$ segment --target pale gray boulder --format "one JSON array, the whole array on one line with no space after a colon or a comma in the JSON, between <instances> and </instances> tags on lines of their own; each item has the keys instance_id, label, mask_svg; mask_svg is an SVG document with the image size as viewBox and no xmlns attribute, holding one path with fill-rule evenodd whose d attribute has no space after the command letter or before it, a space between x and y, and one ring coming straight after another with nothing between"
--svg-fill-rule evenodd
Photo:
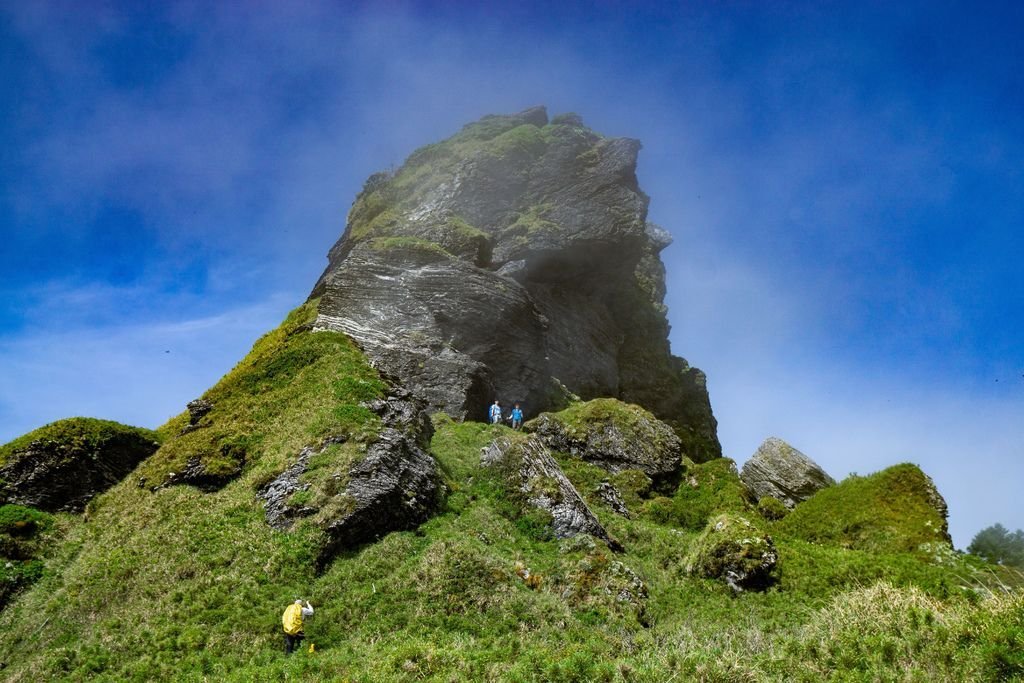
<instances>
[{"instance_id":1,"label":"pale gray boulder","mask_svg":"<svg viewBox=\"0 0 1024 683\"><path fill-rule=\"evenodd\" d=\"M754 454L744 465L740 474L740 479L757 500L769 496L778 499L791 509L797 504L809 498L821 489L835 484L835 480L810 458L784 441L775 437L769 437L761 445Z\"/></svg>"}]
</instances>

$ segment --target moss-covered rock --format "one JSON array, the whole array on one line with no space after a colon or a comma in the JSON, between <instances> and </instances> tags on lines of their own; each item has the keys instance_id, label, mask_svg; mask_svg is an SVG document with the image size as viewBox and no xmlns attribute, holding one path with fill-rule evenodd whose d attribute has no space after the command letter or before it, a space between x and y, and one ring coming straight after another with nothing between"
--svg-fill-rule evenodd
<instances>
[{"instance_id":1,"label":"moss-covered rock","mask_svg":"<svg viewBox=\"0 0 1024 683\"><path fill-rule=\"evenodd\" d=\"M770 521L776 521L782 519L788 514L789 510L784 503L771 496L763 496L757 503L757 509L763 518Z\"/></svg>"},{"instance_id":2,"label":"moss-covered rock","mask_svg":"<svg viewBox=\"0 0 1024 683\"><path fill-rule=\"evenodd\" d=\"M723 580L736 592L747 590L763 590L773 583L778 554L771 538L757 525L745 517L731 514L722 514L710 521L704 531L694 542L686 559L686 571L693 576Z\"/></svg>"},{"instance_id":3,"label":"moss-covered rock","mask_svg":"<svg viewBox=\"0 0 1024 683\"><path fill-rule=\"evenodd\" d=\"M561 539L586 534L602 539L613 549L621 550L620 544L610 536L542 442L533 436L525 436L513 433L496 439L482 451L481 463L497 473L511 498L519 501L523 510L530 508L541 512L547 519L555 537Z\"/></svg>"},{"instance_id":4,"label":"moss-covered rock","mask_svg":"<svg viewBox=\"0 0 1024 683\"><path fill-rule=\"evenodd\" d=\"M14 503L52 512L57 511L81 512L90 500L122 479L143 460L155 452L159 446L159 437L155 432L110 421L79 417L57 421L26 434L0 448L0 503Z\"/></svg>"},{"instance_id":5,"label":"moss-covered rock","mask_svg":"<svg viewBox=\"0 0 1024 683\"><path fill-rule=\"evenodd\" d=\"M549 448L597 465L613 473L629 470L641 470L657 483L673 480L679 473L681 461L680 440L670 427L639 406L627 404L612 398L603 398L574 404L557 413L544 413L524 425L524 431L535 433Z\"/></svg>"},{"instance_id":6,"label":"moss-covered rock","mask_svg":"<svg viewBox=\"0 0 1024 683\"><path fill-rule=\"evenodd\" d=\"M316 304L312 301L290 313L283 324L257 341L250 353L201 398L201 410L191 410L172 419L164 429L168 435L159 451L139 468L140 483L152 489L175 485L191 485L208 492L218 490L239 476L245 467L256 466L265 454L287 452L297 455L306 446L318 448L332 439L365 443L375 440L381 429L381 420L365 405L384 396L388 386L351 340L337 332L313 332Z\"/></svg>"},{"instance_id":7,"label":"moss-covered rock","mask_svg":"<svg viewBox=\"0 0 1024 683\"><path fill-rule=\"evenodd\" d=\"M900 464L869 476L852 475L835 486L824 489L797 507L778 523L778 532L809 541L878 552L916 552L924 544L940 543L949 546L946 505L931 479L914 464Z\"/></svg>"}]
</instances>

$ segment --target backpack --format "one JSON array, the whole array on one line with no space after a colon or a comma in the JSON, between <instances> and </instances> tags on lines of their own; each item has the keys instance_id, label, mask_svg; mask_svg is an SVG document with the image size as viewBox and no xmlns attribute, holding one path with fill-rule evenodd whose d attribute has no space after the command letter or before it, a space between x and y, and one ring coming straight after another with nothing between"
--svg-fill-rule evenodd
<instances>
[{"instance_id":1,"label":"backpack","mask_svg":"<svg viewBox=\"0 0 1024 683\"><path fill-rule=\"evenodd\" d=\"M302 632L303 624L302 613L302 609L301 605L293 603L286 608L282 617L284 632L289 635L296 635Z\"/></svg>"}]
</instances>

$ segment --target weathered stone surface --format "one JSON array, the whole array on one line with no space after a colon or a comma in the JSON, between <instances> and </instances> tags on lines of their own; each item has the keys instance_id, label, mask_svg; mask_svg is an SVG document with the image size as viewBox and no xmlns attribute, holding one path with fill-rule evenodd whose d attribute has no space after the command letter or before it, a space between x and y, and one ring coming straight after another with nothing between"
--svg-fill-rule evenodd
<instances>
[{"instance_id":1,"label":"weathered stone surface","mask_svg":"<svg viewBox=\"0 0 1024 683\"><path fill-rule=\"evenodd\" d=\"M834 480L811 459L779 438L771 437L764 441L751 458L744 465L739 477L758 501L764 496L771 496L779 500L791 509L797 504L809 498L821 489L835 484Z\"/></svg>"},{"instance_id":2,"label":"weathered stone surface","mask_svg":"<svg viewBox=\"0 0 1024 683\"><path fill-rule=\"evenodd\" d=\"M607 482L603 482L596 488L595 495L600 500L617 514L628 519L633 518L619 492L613 485Z\"/></svg>"},{"instance_id":3,"label":"weathered stone surface","mask_svg":"<svg viewBox=\"0 0 1024 683\"><path fill-rule=\"evenodd\" d=\"M603 540L614 550L622 549L620 544L609 535L543 444L534 436L522 438L499 437L483 450L481 462L484 466L499 467L508 475L508 484L523 495L527 504L550 514L552 518L552 527L555 537L562 539L582 534L587 534Z\"/></svg>"},{"instance_id":4,"label":"weathered stone surface","mask_svg":"<svg viewBox=\"0 0 1024 683\"><path fill-rule=\"evenodd\" d=\"M311 294L320 297L318 327L343 331L355 339L379 368L394 376L432 407L458 418L484 419L487 405L496 398L507 404L518 400L530 414L556 408L560 396L551 392L554 378L583 398L611 396L646 407L677 431L687 455L698 462L721 455L702 373L670 354L664 304L664 269L658 254L671 240L665 231L646 222L648 199L636 183L637 140L604 138L584 127L578 116L558 117L549 124L541 106L513 116L486 116L449 140L417 150L396 173L372 175L352 207L344 235L330 251L329 265Z\"/></svg>"},{"instance_id":5,"label":"weathered stone surface","mask_svg":"<svg viewBox=\"0 0 1024 683\"><path fill-rule=\"evenodd\" d=\"M189 402L186 407L189 413L189 422L182 431L182 435L199 428L200 422L207 414L213 410L213 404L207 399L200 398Z\"/></svg>"},{"instance_id":6,"label":"weathered stone surface","mask_svg":"<svg viewBox=\"0 0 1024 683\"><path fill-rule=\"evenodd\" d=\"M162 483L153 487L154 491L166 487L178 485L191 485L205 492L215 492L227 485L241 473L245 463L245 453L235 448L227 447L233 454L230 468L223 468L218 471L214 472L207 469L200 457L194 456L188 459L184 467L180 471L170 472Z\"/></svg>"},{"instance_id":7,"label":"weathered stone surface","mask_svg":"<svg viewBox=\"0 0 1024 683\"><path fill-rule=\"evenodd\" d=\"M779 558L772 539L746 518L731 514L722 514L711 520L693 545L686 561L686 573L704 578L721 579L736 592L747 590L762 590L774 583L774 571Z\"/></svg>"},{"instance_id":8,"label":"weathered stone surface","mask_svg":"<svg viewBox=\"0 0 1024 683\"><path fill-rule=\"evenodd\" d=\"M558 413L545 413L524 424L524 431L534 433L551 449L595 464L613 473L628 469L640 469L656 482L672 478L678 474L681 466L681 441L670 427L639 406L626 404L614 399L596 399L585 403L577 403Z\"/></svg>"},{"instance_id":9,"label":"weathered stone surface","mask_svg":"<svg viewBox=\"0 0 1024 683\"><path fill-rule=\"evenodd\" d=\"M341 550L373 540L391 531L413 528L427 519L437 507L442 495L441 484L434 460L424 449L432 433L431 423L426 417L422 403L412 398L408 391L396 389L386 398L365 405L381 417L383 427L376 439L365 447L365 454L345 469L312 486L318 488L316 502L294 503L292 496L297 492L310 490L311 484L304 479L311 458L334 444L345 443L342 439L330 440L319 449L305 448L293 464L261 490L259 495L264 501L268 524L285 531L300 517L311 517L329 536L319 560L324 563ZM341 489L334 492L333 486L343 481Z\"/></svg>"},{"instance_id":10,"label":"weathered stone surface","mask_svg":"<svg viewBox=\"0 0 1024 683\"><path fill-rule=\"evenodd\" d=\"M0 469L0 504L10 503L28 506L51 512L81 512L89 500L117 483L135 468L138 463L156 451L159 446L154 433L108 421L85 418L71 418L48 425L4 446Z\"/></svg>"}]
</instances>

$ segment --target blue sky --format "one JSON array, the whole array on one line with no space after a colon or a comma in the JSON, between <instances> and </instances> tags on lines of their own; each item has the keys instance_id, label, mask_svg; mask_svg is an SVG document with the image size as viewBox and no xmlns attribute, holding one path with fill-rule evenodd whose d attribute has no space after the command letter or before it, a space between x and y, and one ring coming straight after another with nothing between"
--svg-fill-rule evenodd
<instances>
[{"instance_id":1,"label":"blue sky","mask_svg":"<svg viewBox=\"0 0 1024 683\"><path fill-rule=\"evenodd\" d=\"M515 3L514 8L466 3L26 3L0 1L0 443L61 416L88 415L155 427L212 384L309 292L363 179L487 113L507 113L544 103L552 114L576 110L594 130L643 140L638 175L651 200L650 217L677 238L666 252L673 350L705 371L725 453L742 463L768 435L781 436L839 478L905 461L918 463L934 478L950 504L953 538L960 548L989 523L1024 528L1017 490L1024 479L1024 172L1024 6L1018 3L868 2Z\"/></svg>"}]
</instances>

